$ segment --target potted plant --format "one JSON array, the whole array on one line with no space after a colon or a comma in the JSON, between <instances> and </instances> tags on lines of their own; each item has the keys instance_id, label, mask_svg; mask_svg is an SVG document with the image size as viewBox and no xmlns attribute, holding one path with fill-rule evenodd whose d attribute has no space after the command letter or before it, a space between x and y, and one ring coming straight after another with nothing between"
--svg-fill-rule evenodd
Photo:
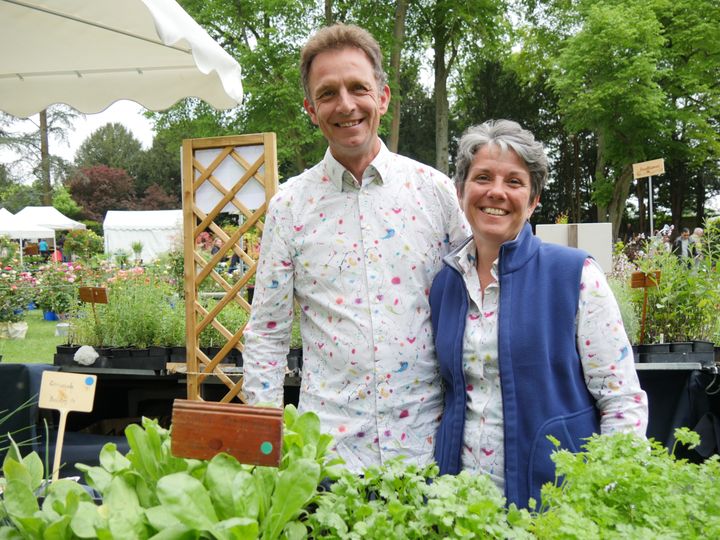
<instances>
[{"instance_id":1,"label":"potted plant","mask_svg":"<svg viewBox=\"0 0 720 540\"><path fill-rule=\"evenodd\" d=\"M142 260L142 256L143 244L140 240L132 242L131 247L132 250L134 254L136 263L140 263Z\"/></svg>"},{"instance_id":2,"label":"potted plant","mask_svg":"<svg viewBox=\"0 0 720 540\"><path fill-rule=\"evenodd\" d=\"M69 313L78 302L78 288L81 277L82 266L74 263L61 263L57 264L51 264L40 267L36 273L37 284L35 300L36 305L45 313L46 320L55 320Z\"/></svg>"},{"instance_id":3,"label":"potted plant","mask_svg":"<svg viewBox=\"0 0 720 540\"><path fill-rule=\"evenodd\" d=\"M27 272L18 271L9 266L0 268L0 338L24 339L28 326L24 320L25 316L25 309L32 299L34 294L35 280L33 276Z\"/></svg>"}]
</instances>

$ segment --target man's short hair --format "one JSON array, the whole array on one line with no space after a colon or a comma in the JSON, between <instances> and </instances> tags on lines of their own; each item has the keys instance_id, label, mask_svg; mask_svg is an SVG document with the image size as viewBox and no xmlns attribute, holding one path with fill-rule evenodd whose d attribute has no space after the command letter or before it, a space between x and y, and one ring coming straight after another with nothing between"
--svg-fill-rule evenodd
<instances>
[{"instance_id":1,"label":"man's short hair","mask_svg":"<svg viewBox=\"0 0 720 540\"><path fill-rule=\"evenodd\" d=\"M300 65L301 80L306 99L312 103L313 101L309 86L309 74L312 62L317 55L328 50L341 50L345 48L358 48L366 54L373 68L379 90L386 84L386 75L382 66L383 57L378 43L368 31L356 25L348 25L341 23L337 23L330 26L322 28L311 37L302 49Z\"/></svg>"}]
</instances>

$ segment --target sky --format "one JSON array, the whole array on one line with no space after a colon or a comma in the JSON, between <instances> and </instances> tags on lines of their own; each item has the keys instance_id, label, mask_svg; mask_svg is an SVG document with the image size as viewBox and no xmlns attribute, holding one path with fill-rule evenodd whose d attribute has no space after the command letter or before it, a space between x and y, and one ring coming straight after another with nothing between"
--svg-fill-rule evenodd
<instances>
[{"instance_id":1,"label":"sky","mask_svg":"<svg viewBox=\"0 0 720 540\"><path fill-rule=\"evenodd\" d=\"M145 150L151 147L154 134L151 122L141 114L147 109L131 101L123 100L115 103L102 112L96 114L80 115L73 123L72 129L67 132L68 143L58 140L49 140L50 151L53 155L57 155L69 161L73 161L75 154L80 146L94 131L108 123L122 123L139 140ZM28 120L19 120L16 125L19 130L24 129L28 130L33 127ZM12 155L3 150L0 154L0 164L13 159ZM38 116L34 115L31 120L34 124L38 124Z\"/></svg>"}]
</instances>

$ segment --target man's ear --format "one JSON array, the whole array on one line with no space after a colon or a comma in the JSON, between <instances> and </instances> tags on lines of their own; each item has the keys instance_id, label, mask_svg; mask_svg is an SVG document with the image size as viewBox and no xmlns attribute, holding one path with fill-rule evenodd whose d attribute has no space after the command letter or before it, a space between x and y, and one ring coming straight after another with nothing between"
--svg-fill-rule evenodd
<instances>
[{"instance_id":1,"label":"man's ear","mask_svg":"<svg viewBox=\"0 0 720 540\"><path fill-rule=\"evenodd\" d=\"M307 99L304 99L303 104L304 107L306 111L310 117L313 124L318 125L317 116L315 108Z\"/></svg>"},{"instance_id":2,"label":"man's ear","mask_svg":"<svg viewBox=\"0 0 720 540\"><path fill-rule=\"evenodd\" d=\"M378 108L381 114L385 114L388 110L391 97L391 92L390 87L386 84L382 89L379 95L379 101Z\"/></svg>"}]
</instances>

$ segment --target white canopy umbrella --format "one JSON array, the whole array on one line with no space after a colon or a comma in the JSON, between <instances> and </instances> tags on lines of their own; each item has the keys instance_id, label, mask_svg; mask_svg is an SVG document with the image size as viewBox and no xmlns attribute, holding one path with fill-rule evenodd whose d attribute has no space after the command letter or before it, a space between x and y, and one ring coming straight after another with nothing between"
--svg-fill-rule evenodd
<instances>
[{"instance_id":1,"label":"white canopy umbrella","mask_svg":"<svg viewBox=\"0 0 720 540\"><path fill-rule=\"evenodd\" d=\"M23 254L24 240L29 239L41 239L52 238L55 246L55 230L32 223L25 219L16 215L12 215L9 211L0 212L0 236L6 236L10 238L19 240L20 244L20 260L22 265L23 259Z\"/></svg>"},{"instance_id":2,"label":"white canopy umbrella","mask_svg":"<svg viewBox=\"0 0 720 540\"><path fill-rule=\"evenodd\" d=\"M243 100L240 65L226 52L173 0L0 0L0 88L0 109L15 116L28 117L55 103L64 103L84 113L97 113L119 99L132 100L151 110L163 110L185 97L198 97L219 110L237 106Z\"/></svg>"}]
</instances>

